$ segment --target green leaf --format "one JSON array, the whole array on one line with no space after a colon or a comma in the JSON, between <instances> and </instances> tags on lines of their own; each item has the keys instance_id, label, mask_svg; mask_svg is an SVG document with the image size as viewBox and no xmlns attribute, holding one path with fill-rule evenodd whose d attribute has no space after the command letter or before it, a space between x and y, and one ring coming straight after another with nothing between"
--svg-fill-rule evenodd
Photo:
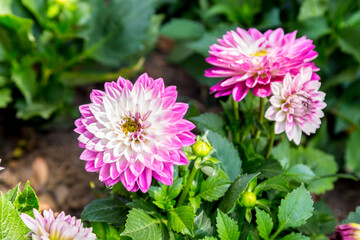
<instances>
[{"instance_id":1,"label":"green leaf","mask_svg":"<svg viewBox=\"0 0 360 240\"><path fill-rule=\"evenodd\" d=\"M204 113L199 116L195 117L192 117L190 120L194 122L199 129L204 133L206 130L210 130L223 136L225 136L224 131L224 124L222 118L217 115L218 114L212 113Z\"/></svg>"},{"instance_id":2,"label":"green leaf","mask_svg":"<svg viewBox=\"0 0 360 240\"><path fill-rule=\"evenodd\" d=\"M258 177L261 178L271 178L283 174L284 172L279 161L272 159L268 159L264 161L262 161L260 166L252 170L251 172L259 172L262 174Z\"/></svg>"},{"instance_id":3,"label":"green leaf","mask_svg":"<svg viewBox=\"0 0 360 240\"><path fill-rule=\"evenodd\" d=\"M21 193L20 190L20 184L22 183L18 183L18 185L12 189L7 192L7 193L2 196L4 198L12 203L14 203L17 198L20 194Z\"/></svg>"},{"instance_id":4,"label":"green leaf","mask_svg":"<svg viewBox=\"0 0 360 240\"><path fill-rule=\"evenodd\" d=\"M93 229L93 233L95 233L100 239L107 240L119 240L119 233L116 229L116 228L106 223L102 222L93 222L92 221L91 226ZM120 239L122 239L121 236Z\"/></svg>"},{"instance_id":5,"label":"green leaf","mask_svg":"<svg viewBox=\"0 0 360 240\"><path fill-rule=\"evenodd\" d=\"M194 222L194 234L197 239L205 237L207 235L212 235L213 231L213 227L211 225L211 221L204 211L201 211L200 214L195 217Z\"/></svg>"},{"instance_id":6,"label":"green leaf","mask_svg":"<svg viewBox=\"0 0 360 240\"><path fill-rule=\"evenodd\" d=\"M279 229L283 230L292 227L298 227L306 223L306 220L312 216L313 208L313 202L309 192L305 188L303 184L300 187L294 190L290 193L283 199L281 201L279 208L278 216L279 222Z\"/></svg>"},{"instance_id":7,"label":"green leaf","mask_svg":"<svg viewBox=\"0 0 360 240\"><path fill-rule=\"evenodd\" d=\"M358 44L360 41L360 26L359 26L355 28L353 27L349 27L343 28L338 31L338 39L339 45L342 51L351 55L358 61L360 61L360 45Z\"/></svg>"},{"instance_id":8,"label":"green leaf","mask_svg":"<svg viewBox=\"0 0 360 240\"><path fill-rule=\"evenodd\" d=\"M127 203L126 206L127 206L133 209L135 208L143 210L149 214L152 215L158 212L157 211L156 207L150 202L142 199L133 199L132 202Z\"/></svg>"},{"instance_id":9,"label":"green leaf","mask_svg":"<svg viewBox=\"0 0 360 240\"><path fill-rule=\"evenodd\" d=\"M360 206L357 207L355 212L351 212L346 220L343 221L342 224L351 223L351 222L355 223L360 224Z\"/></svg>"},{"instance_id":10,"label":"green leaf","mask_svg":"<svg viewBox=\"0 0 360 240\"><path fill-rule=\"evenodd\" d=\"M194 218L195 217L193 208L189 206L180 206L169 212L168 219L169 223L169 227L176 232L193 236Z\"/></svg>"},{"instance_id":11,"label":"green leaf","mask_svg":"<svg viewBox=\"0 0 360 240\"><path fill-rule=\"evenodd\" d=\"M331 33L331 29L328 24L326 17L317 17L315 18L310 18L300 22L293 22L288 24L289 28L292 30L298 30L298 35L301 36L305 36L310 39L314 40L319 38L330 33Z\"/></svg>"},{"instance_id":12,"label":"green leaf","mask_svg":"<svg viewBox=\"0 0 360 240\"><path fill-rule=\"evenodd\" d=\"M293 166L286 171L285 174L287 176L291 179L298 182L303 182L307 183L314 179L316 176L312 170L311 171L310 167L303 164L297 164Z\"/></svg>"},{"instance_id":13,"label":"green leaf","mask_svg":"<svg viewBox=\"0 0 360 240\"><path fill-rule=\"evenodd\" d=\"M300 233L292 233L287 235L284 237L280 239L282 240L310 240L310 238L305 236Z\"/></svg>"},{"instance_id":14,"label":"green leaf","mask_svg":"<svg viewBox=\"0 0 360 240\"><path fill-rule=\"evenodd\" d=\"M272 149L272 153L274 156L280 163L283 169L288 169L290 165L290 161L291 151L289 141L282 141L281 143L276 146Z\"/></svg>"},{"instance_id":15,"label":"green leaf","mask_svg":"<svg viewBox=\"0 0 360 240\"><path fill-rule=\"evenodd\" d=\"M225 194L225 193L228 189L230 185L229 179L227 178L223 172L219 172L217 176L207 178L206 180L201 183L201 187L198 196L202 198L207 201L213 201L217 200Z\"/></svg>"},{"instance_id":16,"label":"green leaf","mask_svg":"<svg viewBox=\"0 0 360 240\"><path fill-rule=\"evenodd\" d=\"M269 214L264 211L260 210L259 208L255 208L256 212L256 220L257 228L259 232L259 235L266 240L270 239L269 238L269 236L273 228L273 223L272 219Z\"/></svg>"},{"instance_id":17,"label":"green leaf","mask_svg":"<svg viewBox=\"0 0 360 240\"><path fill-rule=\"evenodd\" d=\"M360 138L360 127L359 129L351 134L346 145L345 156L345 166L346 170L350 172L354 172L360 170L360 160L359 162L360 156L360 150L359 146Z\"/></svg>"},{"instance_id":18,"label":"green leaf","mask_svg":"<svg viewBox=\"0 0 360 240\"><path fill-rule=\"evenodd\" d=\"M33 210L34 208L38 210L39 208L39 202L35 192L31 187L29 181L28 181L25 186L23 191L19 194L14 203L14 207L21 213L25 213L33 217L34 217Z\"/></svg>"},{"instance_id":19,"label":"green leaf","mask_svg":"<svg viewBox=\"0 0 360 240\"><path fill-rule=\"evenodd\" d=\"M172 185L168 186L167 195L168 199L172 200L173 199L174 199L179 195L181 191L183 186L182 183L182 178L177 178L173 183Z\"/></svg>"},{"instance_id":20,"label":"green leaf","mask_svg":"<svg viewBox=\"0 0 360 240\"><path fill-rule=\"evenodd\" d=\"M144 211L137 209L133 209L129 211L129 212L127 220L126 219L125 231L120 234L120 236L127 236L131 237L135 240L146 240L161 239L161 230L159 225L159 221L152 218L146 213Z\"/></svg>"},{"instance_id":21,"label":"green leaf","mask_svg":"<svg viewBox=\"0 0 360 240\"><path fill-rule=\"evenodd\" d=\"M199 38L204 34L205 30L205 28L198 22L186 19L174 19L174 17L171 21L163 26L160 32L161 34L166 36L175 40L197 39Z\"/></svg>"},{"instance_id":22,"label":"green leaf","mask_svg":"<svg viewBox=\"0 0 360 240\"><path fill-rule=\"evenodd\" d=\"M267 179L256 186L254 192L256 195L262 191L270 190L271 189L275 189L280 191L289 192L291 189L289 185L289 183L284 176L277 176L279 177L274 177Z\"/></svg>"},{"instance_id":23,"label":"green leaf","mask_svg":"<svg viewBox=\"0 0 360 240\"><path fill-rule=\"evenodd\" d=\"M298 20L300 21L307 20L305 19L316 17L323 16L324 14L327 10L329 6L328 0L304 0L302 4L299 11Z\"/></svg>"},{"instance_id":24,"label":"green leaf","mask_svg":"<svg viewBox=\"0 0 360 240\"><path fill-rule=\"evenodd\" d=\"M169 186L164 184L160 184L160 187L151 186L149 190L149 195L156 201L152 202L157 206L162 209L166 209L166 206L173 205L170 201L174 199L180 194L182 187L182 178L176 178L171 186Z\"/></svg>"},{"instance_id":25,"label":"green leaf","mask_svg":"<svg viewBox=\"0 0 360 240\"><path fill-rule=\"evenodd\" d=\"M220 160L221 164L222 167L227 175L231 181L233 181L238 177L241 172L241 165L242 163L240 159L238 151L237 151L232 143L226 138L222 136L217 133L210 131L209 131L207 136L209 141L216 151L215 154L214 154L216 158Z\"/></svg>"},{"instance_id":26,"label":"green leaf","mask_svg":"<svg viewBox=\"0 0 360 240\"><path fill-rule=\"evenodd\" d=\"M201 240L218 240L218 239L214 237L210 237L207 236Z\"/></svg>"},{"instance_id":27,"label":"green leaf","mask_svg":"<svg viewBox=\"0 0 360 240\"><path fill-rule=\"evenodd\" d=\"M223 212L227 213L233 208L236 201L239 198L241 193L245 190L252 179L259 175L259 173L253 173L255 174L243 175L239 176L231 185L230 187L221 201L218 208Z\"/></svg>"},{"instance_id":28,"label":"green leaf","mask_svg":"<svg viewBox=\"0 0 360 240\"><path fill-rule=\"evenodd\" d=\"M0 239L8 240L23 239L25 234L26 232L27 234L27 228L24 224L19 215L19 213L16 209L11 202L6 199L3 194L1 194L0 201Z\"/></svg>"},{"instance_id":29,"label":"green leaf","mask_svg":"<svg viewBox=\"0 0 360 240\"><path fill-rule=\"evenodd\" d=\"M12 101L11 90L12 89L7 88L4 88L0 89L0 108L4 108Z\"/></svg>"},{"instance_id":30,"label":"green leaf","mask_svg":"<svg viewBox=\"0 0 360 240\"><path fill-rule=\"evenodd\" d=\"M85 207L81 215L81 219L85 221L96 222L118 223L122 223L124 220L127 213L127 211L126 207L123 203L118 200L106 198L102 199L97 199L93 201Z\"/></svg>"},{"instance_id":31,"label":"green leaf","mask_svg":"<svg viewBox=\"0 0 360 240\"><path fill-rule=\"evenodd\" d=\"M238 239L240 235L240 234L237 223L231 218L222 212L218 209L217 211L216 224L218 233L221 240L231 240Z\"/></svg>"}]
</instances>

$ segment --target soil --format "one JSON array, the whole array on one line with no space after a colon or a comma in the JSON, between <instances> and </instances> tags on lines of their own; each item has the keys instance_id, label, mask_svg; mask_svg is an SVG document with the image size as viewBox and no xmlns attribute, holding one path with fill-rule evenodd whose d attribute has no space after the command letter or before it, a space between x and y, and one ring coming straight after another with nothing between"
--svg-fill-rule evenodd
<instances>
[{"instance_id":1,"label":"soil","mask_svg":"<svg viewBox=\"0 0 360 240\"><path fill-rule=\"evenodd\" d=\"M95 188L104 186L99 182L97 173L89 173L84 170L85 163L78 159L82 150L77 145L77 134L73 132L73 125L66 128L42 131L36 131L34 127L26 125L9 117L12 113L0 113L0 157L5 170L0 172L0 191L5 192L14 187L20 180L23 186L28 179L38 195L41 209L51 208L56 211L64 211L68 214L79 217L83 208L96 196L89 182L94 182ZM200 94L202 87L180 67L167 63L165 53L155 52L148 57L145 64L144 71L153 78L162 77L167 85L176 85L180 97L189 100L193 100L202 112L210 110L205 108L207 100ZM330 204L338 221L346 218L349 212L355 210L356 206L360 205L360 188L357 182L349 180L339 180L336 184L334 189L324 195L325 201ZM89 96L92 86L78 89L78 95L74 104L76 106L89 102ZM97 89L102 87L98 84Z\"/></svg>"}]
</instances>

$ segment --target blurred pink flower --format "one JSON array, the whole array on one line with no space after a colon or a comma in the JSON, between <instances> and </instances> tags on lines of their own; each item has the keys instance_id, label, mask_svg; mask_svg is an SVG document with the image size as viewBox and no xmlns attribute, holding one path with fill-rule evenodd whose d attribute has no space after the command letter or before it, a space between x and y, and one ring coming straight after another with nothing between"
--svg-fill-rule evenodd
<instances>
[{"instance_id":1,"label":"blurred pink flower","mask_svg":"<svg viewBox=\"0 0 360 240\"><path fill-rule=\"evenodd\" d=\"M121 181L128 191L136 191L140 188L141 192L147 192L150 186L153 177L165 185L172 185L174 165L187 165L188 159L180 148L193 144L196 136L190 132L195 126L183 118L188 108L188 104L176 102L177 95L176 86L164 87L164 83L161 78L154 80L144 73L138 79L134 85L129 81L119 77L118 82L105 83L105 91L93 90L90 96L92 103L80 106L82 117L75 122L77 127L75 131L80 134L79 139L79 146L85 149L79 158L86 161L86 170L90 172L99 172L99 179L107 185L111 186Z\"/></svg>"},{"instance_id":2,"label":"blurred pink flower","mask_svg":"<svg viewBox=\"0 0 360 240\"><path fill-rule=\"evenodd\" d=\"M334 237L330 238L332 240L360 240L360 225L355 223L349 223L347 224L341 225L336 227Z\"/></svg>"},{"instance_id":3,"label":"blurred pink flower","mask_svg":"<svg viewBox=\"0 0 360 240\"><path fill-rule=\"evenodd\" d=\"M311 133L315 133L316 129L320 127L321 122L320 120L324 115L322 109L327 106L324 102L325 94L324 92L318 91L321 85L320 81L312 80L311 79L313 73L311 68L303 68L293 79L289 73L286 75L283 82L276 82L271 84L271 88L273 95L270 99L271 106L266 110L265 117L270 120L275 121L275 133L278 134L285 131L289 140L293 140L296 144L300 143L302 131L308 135Z\"/></svg>"},{"instance_id":4,"label":"blurred pink flower","mask_svg":"<svg viewBox=\"0 0 360 240\"><path fill-rule=\"evenodd\" d=\"M319 70L311 61L317 57L317 52L313 50L314 46L311 41L304 36L296 40L296 31L284 35L283 29L269 30L263 34L256 29L251 28L247 31L238 27L236 31L227 32L222 39L218 39L218 44L213 44L210 48L210 57L205 60L216 67L205 70L205 76L210 77L223 77L227 78L210 88L211 93L217 92L214 97L226 96L232 94L235 101L241 101L247 94L250 88L253 94L260 97L266 97L272 94L270 84L277 81L281 82L286 74L289 73L293 76L300 72L301 67L311 67L313 71ZM314 73L312 78L315 80L319 79L318 75Z\"/></svg>"},{"instance_id":5,"label":"blurred pink flower","mask_svg":"<svg viewBox=\"0 0 360 240\"><path fill-rule=\"evenodd\" d=\"M33 209L35 219L28 215L23 212L20 216L24 223L31 231L33 240L85 240L96 240L96 235L92 232L92 228L84 228L81 220L77 220L76 218L69 215L65 216L65 212L62 212L55 218L54 214L51 209L50 211L44 210L42 215L35 209Z\"/></svg>"}]
</instances>

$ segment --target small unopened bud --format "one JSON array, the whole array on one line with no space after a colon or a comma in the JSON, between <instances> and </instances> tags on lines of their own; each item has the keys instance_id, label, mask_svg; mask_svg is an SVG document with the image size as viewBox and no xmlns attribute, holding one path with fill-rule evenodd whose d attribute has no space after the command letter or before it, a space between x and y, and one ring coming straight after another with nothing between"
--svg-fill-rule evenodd
<instances>
[{"instance_id":1,"label":"small unopened bud","mask_svg":"<svg viewBox=\"0 0 360 240\"><path fill-rule=\"evenodd\" d=\"M195 141L197 142L192 146L192 150L195 155L202 158L207 156L210 153L211 149L210 145L200 140L199 141Z\"/></svg>"},{"instance_id":2,"label":"small unopened bud","mask_svg":"<svg viewBox=\"0 0 360 240\"><path fill-rule=\"evenodd\" d=\"M257 199L255 194L252 192L246 192L242 194L241 199L242 200L240 200L244 207L251 208L255 206L256 202Z\"/></svg>"}]
</instances>

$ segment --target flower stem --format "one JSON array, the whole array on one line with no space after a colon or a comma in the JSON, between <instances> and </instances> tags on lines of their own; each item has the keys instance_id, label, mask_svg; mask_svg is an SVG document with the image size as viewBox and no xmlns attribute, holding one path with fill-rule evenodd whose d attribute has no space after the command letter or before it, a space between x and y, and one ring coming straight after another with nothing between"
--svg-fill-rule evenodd
<instances>
[{"instance_id":1,"label":"flower stem","mask_svg":"<svg viewBox=\"0 0 360 240\"><path fill-rule=\"evenodd\" d=\"M273 129L270 133L270 138L268 143L265 157L268 158L270 156L274 141L275 136L275 132L273 128L271 129Z\"/></svg>"},{"instance_id":2,"label":"flower stem","mask_svg":"<svg viewBox=\"0 0 360 240\"><path fill-rule=\"evenodd\" d=\"M264 98L260 98L260 106L258 116L258 122L261 126L263 123L264 110L265 106L265 100ZM261 137L260 136L261 132L259 128L257 128L255 136L257 138Z\"/></svg>"},{"instance_id":3,"label":"flower stem","mask_svg":"<svg viewBox=\"0 0 360 240\"><path fill-rule=\"evenodd\" d=\"M181 206L183 203L190 189L192 183L196 174L198 169L193 165L186 185L180 196L180 197L177 203L177 207Z\"/></svg>"},{"instance_id":4,"label":"flower stem","mask_svg":"<svg viewBox=\"0 0 360 240\"><path fill-rule=\"evenodd\" d=\"M237 101L233 100L234 115L236 120L236 122L238 122L240 118L239 115L239 106ZM238 131L233 131L233 138L235 143L239 143L240 141L240 132Z\"/></svg>"},{"instance_id":5,"label":"flower stem","mask_svg":"<svg viewBox=\"0 0 360 240\"><path fill-rule=\"evenodd\" d=\"M282 230L282 226L279 228L278 228L276 232L271 236L270 240L272 240L276 238L278 234L280 234L281 233L283 229Z\"/></svg>"}]
</instances>

